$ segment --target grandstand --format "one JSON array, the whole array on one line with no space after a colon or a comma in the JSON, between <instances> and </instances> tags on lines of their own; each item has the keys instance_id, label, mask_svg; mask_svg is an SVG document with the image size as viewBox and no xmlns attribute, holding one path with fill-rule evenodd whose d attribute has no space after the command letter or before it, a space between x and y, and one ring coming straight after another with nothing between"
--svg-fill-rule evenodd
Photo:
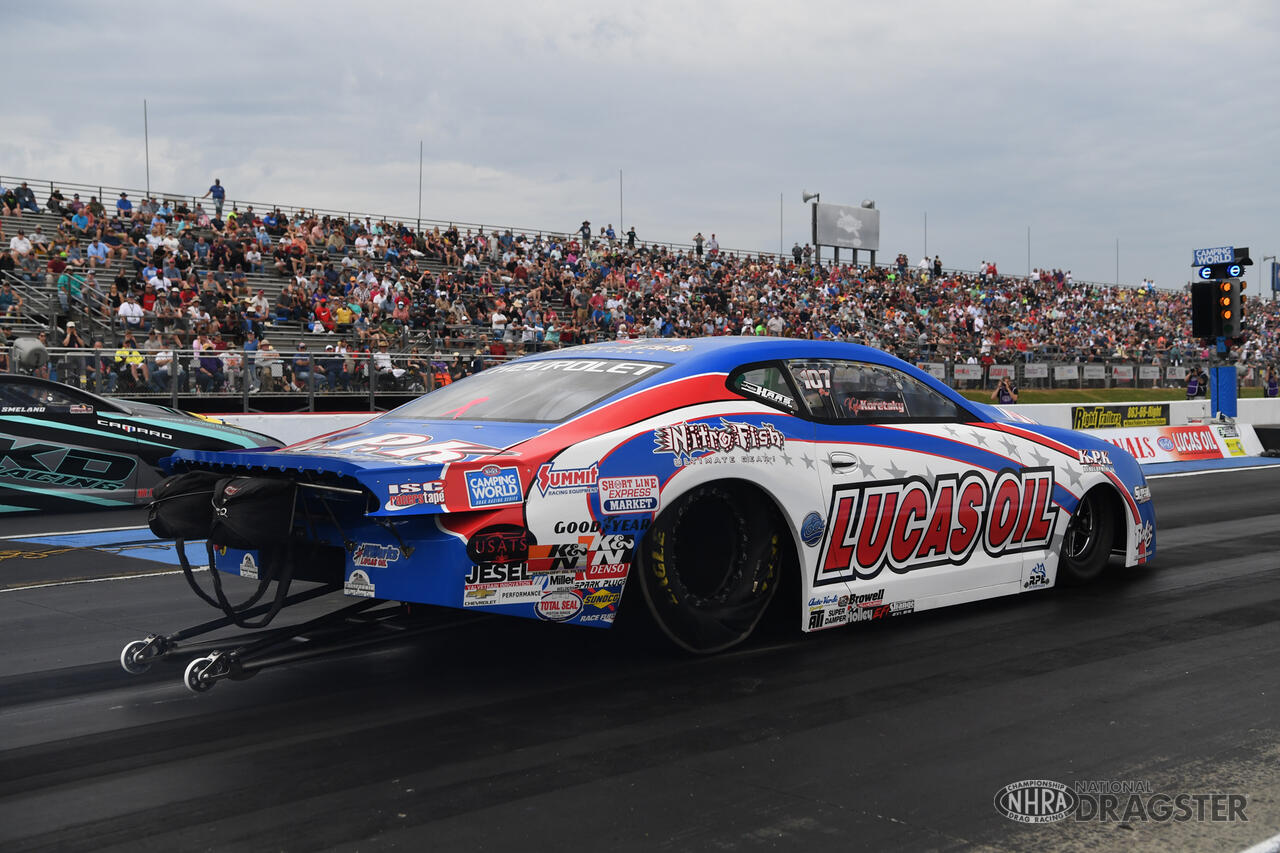
<instances>
[{"instance_id":1,"label":"grandstand","mask_svg":"<svg viewBox=\"0 0 1280 853\"><path fill-rule=\"evenodd\" d=\"M890 265L817 267L796 256L726 250L700 257L688 246L639 242L618 236L423 220L227 199L222 222L192 196L0 176L5 189L27 182L46 202L16 215L0 215L0 306L7 338L45 332L57 378L136 395L237 394L259 406L265 397L334 396L418 391L530 350L625 335L767 334L844 339L881 346L960 386L984 385L1005 364L1026 384L1176 384L1205 353L1190 339L1186 293L1073 281L1059 270L1010 277L991 266L972 273L900 256ZM1275 361L1275 303L1251 303L1252 336L1241 357L1250 367ZM111 362L98 371L85 366L97 339ZM131 328L120 313L131 292L143 319ZM155 357L171 346L184 370L161 370ZM20 228L30 240L39 225L45 244L12 245ZM91 267L86 248L97 237L106 260ZM133 206L131 219L114 215L123 193ZM252 351L265 337L278 358ZM147 341L144 327L161 328L164 336ZM345 305L364 317L344 323ZM77 215L80 206L100 211L98 216ZM1057 368L1083 363L1074 373Z\"/></svg>"}]
</instances>

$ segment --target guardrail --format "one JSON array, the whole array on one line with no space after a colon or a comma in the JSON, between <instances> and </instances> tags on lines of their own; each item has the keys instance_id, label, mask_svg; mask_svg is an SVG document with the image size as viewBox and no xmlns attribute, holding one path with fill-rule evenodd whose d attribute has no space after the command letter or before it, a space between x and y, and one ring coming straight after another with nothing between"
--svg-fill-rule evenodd
<instances>
[{"instance_id":1,"label":"guardrail","mask_svg":"<svg viewBox=\"0 0 1280 853\"><path fill-rule=\"evenodd\" d=\"M137 348L100 346L93 348L49 347L49 364L37 374L103 395L165 402L177 409L179 397L197 396L239 401L242 412L252 412L259 406L252 401L275 397L296 401L299 410L316 411L319 397L348 397L352 406L367 406L368 411L377 411L377 394L423 394L455 379L504 361L509 357L432 352L364 353L301 349L284 351L262 349L247 353L237 348L197 352L190 346ZM1141 364L1129 361L1103 362L1026 362L985 365L919 361L918 366L958 390L990 390L1003 377L1009 377L1022 388L1183 388L1190 371L1208 369L1209 363L1191 359L1178 365ZM1261 385L1261 373L1255 366L1237 368L1241 385Z\"/></svg>"}]
</instances>

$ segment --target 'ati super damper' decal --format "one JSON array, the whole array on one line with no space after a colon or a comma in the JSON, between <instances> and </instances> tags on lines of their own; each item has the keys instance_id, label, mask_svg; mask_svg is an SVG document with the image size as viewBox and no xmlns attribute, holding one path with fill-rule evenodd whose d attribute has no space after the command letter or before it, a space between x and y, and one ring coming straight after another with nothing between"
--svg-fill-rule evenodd
<instances>
[{"instance_id":1,"label":"'ati super damper' decal","mask_svg":"<svg viewBox=\"0 0 1280 853\"><path fill-rule=\"evenodd\" d=\"M835 487L828 517L830 522L815 576L815 585L876 577L886 566L899 573L945 564L962 564L979 546L992 557L1046 548L1051 540L1059 510L1053 503L1054 475L1052 467L999 471L992 482L977 473L938 476L933 483L918 477Z\"/></svg>"}]
</instances>

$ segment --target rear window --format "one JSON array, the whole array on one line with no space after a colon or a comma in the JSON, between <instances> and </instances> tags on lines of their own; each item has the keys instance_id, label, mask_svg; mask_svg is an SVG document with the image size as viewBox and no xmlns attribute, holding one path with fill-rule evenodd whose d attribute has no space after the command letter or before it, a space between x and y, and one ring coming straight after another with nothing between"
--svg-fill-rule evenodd
<instances>
[{"instance_id":1,"label":"rear window","mask_svg":"<svg viewBox=\"0 0 1280 853\"><path fill-rule=\"evenodd\" d=\"M418 419L539 422L558 423L640 381L656 374L669 366L661 363L596 359L554 359L515 362L495 367L441 388L395 410L395 417Z\"/></svg>"}]
</instances>

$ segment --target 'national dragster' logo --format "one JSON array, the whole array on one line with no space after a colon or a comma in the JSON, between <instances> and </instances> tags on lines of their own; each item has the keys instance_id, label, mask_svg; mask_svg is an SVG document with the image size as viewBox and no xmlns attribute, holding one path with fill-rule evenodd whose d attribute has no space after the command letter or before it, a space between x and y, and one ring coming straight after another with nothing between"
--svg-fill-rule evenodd
<instances>
[{"instance_id":1,"label":"'national dragster' logo","mask_svg":"<svg viewBox=\"0 0 1280 853\"><path fill-rule=\"evenodd\" d=\"M819 585L849 580L875 578L885 566L898 573L944 564L963 564L979 545L992 557L1046 548L1052 537L1059 510L1053 503L1054 477L1052 468L1001 470L990 485L981 474L940 475L933 484L918 478L835 487L829 515L831 520L814 582Z\"/></svg>"},{"instance_id":2,"label":"'national dragster' logo","mask_svg":"<svg viewBox=\"0 0 1280 853\"><path fill-rule=\"evenodd\" d=\"M731 421L721 418L719 427L700 422L684 422L658 428L654 432L655 454L664 453L673 454L682 458L708 453L727 453L735 450L784 449L785 441L783 434L771 424L757 425Z\"/></svg>"}]
</instances>

